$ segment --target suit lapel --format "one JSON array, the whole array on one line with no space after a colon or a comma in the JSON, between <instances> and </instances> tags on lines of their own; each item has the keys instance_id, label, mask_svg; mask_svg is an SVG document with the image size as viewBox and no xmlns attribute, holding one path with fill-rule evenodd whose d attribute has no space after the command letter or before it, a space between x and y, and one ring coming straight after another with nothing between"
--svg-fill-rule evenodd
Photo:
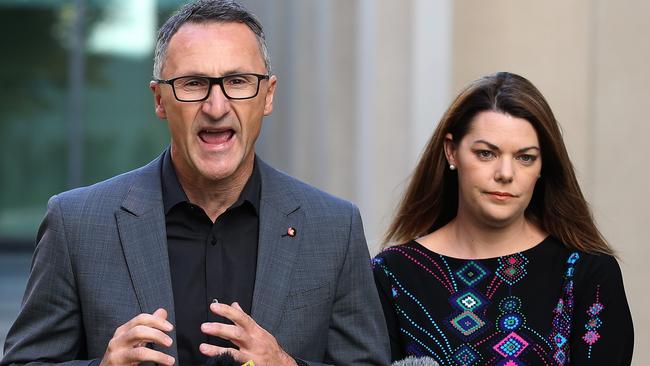
<instances>
[{"instance_id":1,"label":"suit lapel","mask_svg":"<svg viewBox=\"0 0 650 366\"><path fill-rule=\"evenodd\" d=\"M262 188L260 202L260 222L257 267L252 306L252 316L258 324L271 333L273 333L279 321L290 291L290 280L302 240L304 216L296 199L291 193L292 182L284 176L258 159L262 181ZM288 234L288 228L293 228L295 232L295 237Z\"/></svg>"},{"instance_id":2,"label":"suit lapel","mask_svg":"<svg viewBox=\"0 0 650 366\"><path fill-rule=\"evenodd\" d=\"M139 304L141 312L151 313L160 307L168 311L168 320L175 325L174 307L166 239L166 231L160 177L160 158L142 169L122 204L122 210L116 212L116 218L119 235L128 269ZM160 349L177 359L176 336L174 330L170 335L173 340L173 347L168 350Z\"/></svg>"}]
</instances>

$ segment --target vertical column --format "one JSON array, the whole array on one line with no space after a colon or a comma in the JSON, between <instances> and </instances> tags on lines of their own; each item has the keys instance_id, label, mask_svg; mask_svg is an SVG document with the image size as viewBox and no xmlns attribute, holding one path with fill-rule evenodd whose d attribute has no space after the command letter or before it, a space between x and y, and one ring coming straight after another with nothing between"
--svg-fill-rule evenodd
<instances>
[{"instance_id":1,"label":"vertical column","mask_svg":"<svg viewBox=\"0 0 650 366\"><path fill-rule=\"evenodd\" d=\"M85 47L84 36L85 0L75 0L74 5L75 12L74 16L72 32L72 45L69 56L70 58L68 66L69 102L68 151L68 187L73 188L82 185L83 163L83 88L85 69Z\"/></svg>"},{"instance_id":2,"label":"vertical column","mask_svg":"<svg viewBox=\"0 0 650 366\"><path fill-rule=\"evenodd\" d=\"M451 99L451 92L452 36L451 32L452 22L452 5L450 0L413 0L412 23L413 42L412 53L412 77L413 93L412 97L413 123L410 149L408 157L412 167L414 167L426 143L432 134Z\"/></svg>"}]
</instances>

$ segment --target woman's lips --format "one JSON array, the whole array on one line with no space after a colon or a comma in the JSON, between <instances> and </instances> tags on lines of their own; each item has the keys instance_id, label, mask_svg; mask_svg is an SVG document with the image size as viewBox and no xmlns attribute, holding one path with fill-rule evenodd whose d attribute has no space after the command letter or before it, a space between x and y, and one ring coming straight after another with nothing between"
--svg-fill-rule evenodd
<instances>
[{"instance_id":1,"label":"woman's lips","mask_svg":"<svg viewBox=\"0 0 650 366\"><path fill-rule=\"evenodd\" d=\"M514 197L514 195L507 192L501 192L495 191L497 192L488 192L489 194L498 196L509 197Z\"/></svg>"},{"instance_id":2,"label":"woman's lips","mask_svg":"<svg viewBox=\"0 0 650 366\"><path fill-rule=\"evenodd\" d=\"M488 195L494 199L501 201L507 200L513 198L517 196L507 192L502 192L496 191L494 192L486 192Z\"/></svg>"}]
</instances>

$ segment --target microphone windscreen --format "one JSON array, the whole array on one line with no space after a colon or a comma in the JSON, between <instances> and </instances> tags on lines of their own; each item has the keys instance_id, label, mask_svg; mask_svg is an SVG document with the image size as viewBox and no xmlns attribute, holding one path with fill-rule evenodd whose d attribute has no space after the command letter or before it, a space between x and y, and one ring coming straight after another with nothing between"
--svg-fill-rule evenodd
<instances>
[{"instance_id":1,"label":"microphone windscreen","mask_svg":"<svg viewBox=\"0 0 650 366\"><path fill-rule=\"evenodd\" d=\"M243 366L239 362L235 360L233 356L230 353L226 352L219 355L209 358L206 363L205 366Z\"/></svg>"},{"instance_id":2,"label":"microphone windscreen","mask_svg":"<svg viewBox=\"0 0 650 366\"><path fill-rule=\"evenodd\" d=\"M439 364L433 359L429 357L417 357L410 356L402 360L396 361L390 366L439 366Z\"/></svg>"}]
</instances>

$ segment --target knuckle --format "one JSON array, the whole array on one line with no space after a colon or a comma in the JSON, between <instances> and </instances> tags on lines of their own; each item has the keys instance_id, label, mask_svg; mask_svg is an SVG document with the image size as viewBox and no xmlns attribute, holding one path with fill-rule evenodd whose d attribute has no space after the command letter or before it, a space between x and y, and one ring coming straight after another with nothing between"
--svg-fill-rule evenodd
<instances>
[{"instance_id":1,"label":"knuckle","mask_svg":"<svg viewBox=\"0 0 650 366\"><path fill-rule=\"evenodd\" d=\"M235 339L241 340L245 339L245 338L247 334L242 328L237 327L234 333Z\"/></svg>"},{"instance_id":2,"label":"knuckle","mask_svg":"<svg viewBox=\"0 0 650 366\"><path fill-rule=\"evenodd\" d=\"M150 314L140 313L142 314L139 314L132 319L135 323L140 324L144 323L148 319L148 315Z\"/></svg>"},{"instance_id":3,"label":"knuckle","mask_svg":"<svg viewBox=\"0 0 650 366\"><path fill-rule=\"evenodd\" d=\"M116 343L118 342L116 338L112 338L108 343L107 348L107 353L112 353L116 351L118 347Z\"/></svg>"},{"instance_id":4,"label":"knuckle","mask_svg":"<svg viewBox=\"0 0 650 366\"><path fill-rule=\"evenodd\" d=\"M132 348L129 353L129 359L132 360L136 360L141 361L145 359L146 355L146 349L142 347L138 347L136 348Z\"/></svg>"}]
</instances>

